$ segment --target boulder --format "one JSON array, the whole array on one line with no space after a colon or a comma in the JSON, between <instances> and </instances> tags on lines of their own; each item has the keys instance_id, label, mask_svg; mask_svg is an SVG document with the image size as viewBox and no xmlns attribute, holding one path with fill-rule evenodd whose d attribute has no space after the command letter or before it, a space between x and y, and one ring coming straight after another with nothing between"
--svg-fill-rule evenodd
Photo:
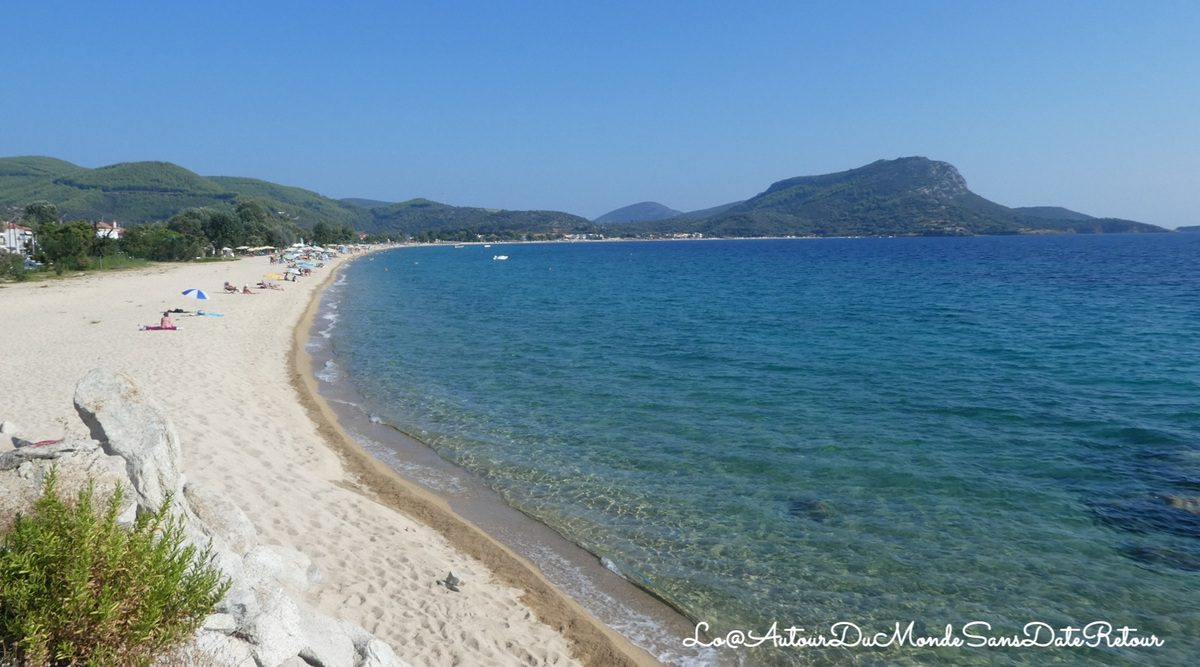
<instances>
[{"instance_id":1,"label":"boulder","mask_svg":"<svg viewBox=\"0 0 1200 667\"><path fill-rule=\"evenodd\" d=\"M305 641L304 647L298 655L312 665L327 667L339 667L343 665L353 665L357 662L358 654L353 640L344 630L338 620L312 611L301 610L301 628Z\"/></svg>"},{"instance_id":2,"label":"boulder","mask_svg":"<svg viewBox=\"0 0 1200 667\"><path fill-rule=\"evenodd\" d=\"M27 461L57 459L67 454L84 450L97 449L97 444L89 440L65 440L52 444L39 446L33 445L19 448L0 454L0 472L15 469Z\"/></svg>"},{"instance_id":3,"label":"boulder","mask_svg":"<svg viewBox=\"0 0 1200 667\"><path fill-rule=\"evenodd\" d=\"M258 544L257 531L253 524L239 507L225 498L210 492L189 482L183 486L183 496L186 508L202 533L210 537L221 538L239 557Z\"/></svg>"},{"instance_id":4,"label":"boulder","mask_svg":"<svg viewBox=\"0 0 1200 667\"><path fill-rule=\"evenodd\" d=\"M259 613L239 624L237 634L249 642L256 661L261 665L275 666L299 655L309 644L301 624L301 614L299 606L279 589L258 593Z\"/></svg>"},{"instance_id":5,"label":"boulder","mask_svg":"<svg viewBox=\"0 0 1200 667\"><path fill-rule=\"evenodd\" d=\"M123 525L131 525L136 515L136 504L125 473L124 460L106 455L95 442L85 439L76 439L52 445L12 450L0 456L0 517L13 517L16 513L26 511L42 493L46 476L51 468L57 468L59 492L65 497L75 497L90 481L94 486L98 503L104 503L118 486L126 488L126 494L118 515L118 521ZM7 522L0 518L0 531L7 526Z\"/></svg>"},{"instance_id":6,"label":"boulder","mask_svg":"<svg viewBox=\"0 0 1200 667\"><path fill-rule=\"evenodd\" d=\"M209 662L196 661L200 664L224 665L253 667L256 663L249 643L235 637L219 632L201 630L197 635L194 646L195 652L207 658Z\"/></svg>"},{"instance_id":7,"label":"boulder","mask_svg":"<svg viewBox=\"0 0 1200 667\"><path fill-rule=\"evenodd\" d=\"M184 482L179 470L180 446L174 427L153 399L142 392L128 376L101 369L93 369L77 385L74 400L76 410L106 453L121 456L126 462L127 473L137 496L138 507L150 512L158 511L169 495L180 496Z\"/></svg>"},{"instance_id":8,"label":"boulder","mask_svg":"<svg viewBox=\"0 0 1200 667\"><path fill-rule=\"evenodd\" d=\"M356 667L409 667L408 663L400 659L394 652L388 644L376 638L372 638L360 652L360 661Z\"/></svg>"},{"instance_id":9,"label":"boulder","mask_svg":"<svg viewBox=\"0 0 1200 667\"><path fill-rule=\"evenodd\" d=\"M237 628L237 623L232 614L222 613L213 613L206 618L202 626L202 630L227 634L232 634Z\"/></svg>"},{"instance_id":10,"label":"boulder","mask_svg":"<svg viewBox=\"0 0 1200 667\"><path fill-rule=\"evenodd\" d=\"M243 558L243 572L252 585L270 585L281 586L295 593L303 593L320 579L319 570L304 553L278 545L260 545L247 552Z\"/></svg>"}]
</instances>

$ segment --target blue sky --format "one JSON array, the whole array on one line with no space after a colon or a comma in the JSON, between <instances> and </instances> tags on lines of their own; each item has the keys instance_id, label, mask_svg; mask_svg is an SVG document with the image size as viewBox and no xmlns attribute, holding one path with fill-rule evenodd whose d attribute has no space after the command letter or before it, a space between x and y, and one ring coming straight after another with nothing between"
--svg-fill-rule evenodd
<instances>
[{"instance_id":1,"label":"blue sky","mask_svg":"<svg viewBox=\"0 0 1200 667\"><path fill-rule=\"evenodd\" d=\"M922 155L957 165L974 191L1007 206L1058 204L1094 215L1126 217L1171 227L1200 222L1200 2L610 2L364 2L341 8L310 2L165 3L16 1L5 2L0 115L0 155L46 154L91 167L132 160L168 160L205 175L251 176L311 189L332 197L356 196L395 201L421 196L457 205L557 209L592 217L646 199L687 211L745 198L783 178L848 169L881 158Z\"/></svg>"}]
</instances>

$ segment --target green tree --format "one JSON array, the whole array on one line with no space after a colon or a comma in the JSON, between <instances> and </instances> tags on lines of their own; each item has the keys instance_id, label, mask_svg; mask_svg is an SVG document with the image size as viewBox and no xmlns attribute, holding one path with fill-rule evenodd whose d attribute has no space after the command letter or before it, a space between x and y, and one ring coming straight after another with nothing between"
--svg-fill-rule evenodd
<instances>
[{"instance_id":1,"label":"green tree","mask_svg":"<svg viewBox=\"0 0 1200 667\"><path fill-rule=\"evenodd\" d=\"M53 263L57 268L82 269L89 267L88 257L94 245L95 235L92 225L84 221L76 221L68 223L46 223L41 225L38 232L38 242L40 250L46 261Z\"/></svg>"},{"instance_id":2,"label":"green tree","mask_svg":"<svg viewBox=\"0 0 1200 667\"><path fill-rule=\"evenodd\" d=\"M299 235L299 230L295 225L289 222L281 221L276 220L267 225L265 243L277 248L287 246L295 242Z\"/></svg>"},{"instance_id":3,"label":"green tree","mask_svg":"<svg viewBox=\"0 0 1200 667\"><path fill-rule=\"evenodd\" d=\"M120 245L121 249L130 256L158 261L176 261L192 259L200 254L201 241L157 224L130 228L121 240Z\"/></svg>"},{"instance_id":4,"label":"green tree","mask_svg":"<svg viewBox=\"0 0 1200 667\"><path fill-rule=\"evenodd\" d=\"M107 257L117 252L119 241L106 235L104 236L99 235L98 223L92 223L93 232L91 246L89 250L89 255L96 257Z\"/></svg>"},{"instance_id":5,"label":"green tree","mask_svg":"<svg viewBox=\"0 0 1200 667\"><path fill-rule=\"evenodd\" d=\"M39 229L41 225L46 224L59 223L59 214L56 206L48 202L42 201L28 204L25 208L22 216L25 224L35 229Z\"/></svg>"},{"instance_id":6,"label":"green tree","mask_svg":"<svg viewBox=\"0 0 1200 667\"><path fill-rule=\"evenodd\" d=\"M245 236L245 225L239 218L224 211L209 211L208 219L204 222L204 232L209 241L218 249L225 247L235 247L243 244Z\"/></svg>"},{"instance_id":7,"label":"green tree","mask_svg":"<svg viewBox=\"0 0 1200 667\"><path fill-rule=\"evenodd\" d=\"M332 230L330 226L323 222L317 222L312 229L312 236L311 243L315 245L321 245L328 242L332 234Z\"/></svg>"},{"instance_id":8,"label":"green tree","mask_svg":"<svg viewBox=\"0 0 1200 667\"><path fill-rule=\"evenodd\" d=\"M18 282L26 280L28 272L24 265L25 257L19 253L8 253L0 252L0 280L13 280Z\"/></svg>"},{"instance_id":9,"label":"green tree","mask_svg":"<svg viewBox=\"0 0 1200 667\"><path fill-rule=\"evenodd\" d=\"M269 234L269 216L266 210L259 204L253 201L240 201L235 208L235 214L243 226L244 230L242 241L245 245L258 246L268 242Z\"/></svg>"},{"instance_id":10,"label":"green tree","mask_svg":"<svg viewBox=\"0 0 1200 667\"><path fill-rule=\"evenodd\" d=\"M249 225L256 223L263 225L267 223L269 216L266 209L257 201L241 201L236 205L235 210L236 215L244 224Z\"/></svg>"},{"instance_id":11,"label":"green tree","mask_svg":"<svg viewBox=\"0 0 1200 667\"><path fill-rule=\"evenodd\" d=\"M206 209L186 209L171 218L167 224L169 229L194 239L207 239L204 229L204 225L208 218Z\"/></svg>"},{"instance_id":12,"label":"green tree","mask_svg":"<svg viewBox=\"0 0 1200 667\"><path fill-rule=\"evenodd\" d=\"M347 224L340 224L335 227L332 240L333 243L352 243L356 241L357 234L353 228Z\"/></svg>"}]
</instances>

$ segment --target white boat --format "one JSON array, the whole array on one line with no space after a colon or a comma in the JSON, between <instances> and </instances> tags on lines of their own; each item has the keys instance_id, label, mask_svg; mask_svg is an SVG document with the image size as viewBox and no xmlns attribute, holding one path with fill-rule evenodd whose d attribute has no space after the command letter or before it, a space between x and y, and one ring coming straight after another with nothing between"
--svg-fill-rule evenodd
<instances>
[{"instance_id":1,"label":"white boat","mask_svg":"<svg viewBox=\"0 0 1200 667\"><path fill-rule=\"evenodd\" d=\"M491 244L486 244L482 247L486 248L490 248L492 247Z\"/></svg>"},{"instance_id":2,"label":"white boat","mask_svg":"<svg viewBox=\"0 0 1200 667\"><path fill-rule=\"evenodd\" d=\"M466 246L462 244L457 244L453 246L455 247L454 248L463 248Z\"/></svg>"},{"instance_id":3,"label":"white boat","mask_svg":"<svg viewBox=\"0 0 1200 667\"><path fill-rule=\"evenodd\" d=\"M492 259L497 261L501 261L508 260L510 256L504 255L494 255Z\"/></svg>"}]
</instances>

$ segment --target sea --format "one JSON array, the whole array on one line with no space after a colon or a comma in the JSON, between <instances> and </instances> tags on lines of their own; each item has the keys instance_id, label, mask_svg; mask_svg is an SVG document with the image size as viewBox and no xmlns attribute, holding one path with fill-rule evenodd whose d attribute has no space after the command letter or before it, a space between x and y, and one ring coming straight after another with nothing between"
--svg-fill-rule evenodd
<instances>
[{"instance_id":1,"label":"sea","mask_svg":"<svg viewBox=\"0 0 1200 667\"><path fill-rule=\"evenodd\" d=\"M923 665L1195 665L1200 656L1200 234L605 242L407 247L369 255L348 265L325 296L310 345L322 387L363 445L408 477L450 497L510 508L493 531L526 536L516 547L593 612L666 662L678 664ZM631 601L640 594L667 611Z\"/></svg>"}]
</instances>

